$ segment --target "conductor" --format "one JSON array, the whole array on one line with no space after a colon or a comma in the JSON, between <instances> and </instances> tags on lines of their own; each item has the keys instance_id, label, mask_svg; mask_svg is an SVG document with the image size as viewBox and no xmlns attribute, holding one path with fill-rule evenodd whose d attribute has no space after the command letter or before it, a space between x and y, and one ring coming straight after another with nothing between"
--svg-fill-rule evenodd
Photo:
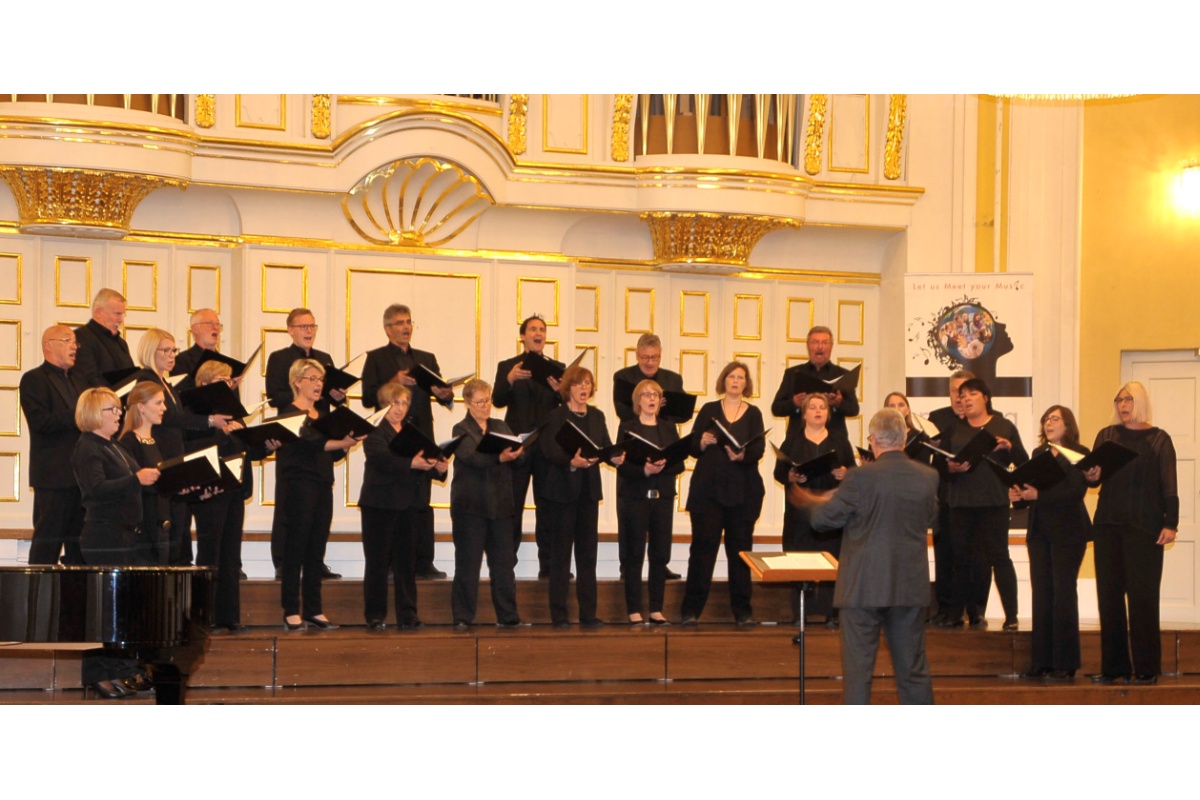
<instances>
[{"instance_id":1,"label":"conductor","mask_svg":"<svg viewBox=\"0 0 1200 800\"><path fill-rule=\"evenodd\" d=\"M868 705L881 628L891 650L900 704L933 704L931 679L925 649L924 618L930 597L926 533L936 514L937 472L906 457L903 451L907 434L904 418L892 408L875 413L869 424L869 440L876 460L848 473L840 488L830 495L818 496L797 486L790 490L789 501L810 508L812 526L819 530L844 529L840 565L833 604L841 610L841 644L843 668L843 703Z\"/></svg>"}]
</instances>

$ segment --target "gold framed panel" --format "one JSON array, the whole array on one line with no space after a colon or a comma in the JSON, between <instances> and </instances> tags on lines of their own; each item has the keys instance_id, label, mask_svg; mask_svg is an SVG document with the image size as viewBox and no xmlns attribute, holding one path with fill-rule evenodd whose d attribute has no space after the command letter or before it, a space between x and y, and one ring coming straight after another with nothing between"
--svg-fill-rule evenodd
<instances>
[{"instance_id":1,"label":"gold framed panel","mask_svg":"<svg viewBox=\"0 0 1200 800\"><path fill-rule=\"evenodd\" d=\"M286 339L288 344L292 343L286 327L281 328L277 327L260 327L260 342L262 346L263 355L260 359L261 365L260 370L261 376L265 378L268 356L275 351L268 346L268 335L277 333L282 334ZM283 347L287 347L286 343Z\"/></svg>"},{"instance_id":2,"label":"gold framed panel","mask_svg":"<svg viewBox=\"0 0 1200 800\"><path fill-rule=\"evenodd\" d=\"M191 314L206 306L198 306L194 298L193 277L195 271L215 272L214 289L214 302L213 309L219 316L221 312L220 305L220 266L214 265L188 264L187 293L187 313Z\"/></svg>"},{"instance_id":3,"label":"gold framed panel","mask_svg":"<svg viewBox=\"0 0 1200 800\"><path fill-rule=\"evenodd\" d=\"M835 360L838 365L848 369L864 364L864 359L857 357L840 357ZM855 388L856 396L860 401L860 406L863 399L863 388L865 384L865 376L866 370L864 366L860 371L858 383Z\"/></svg>"},{"instance_id":4,"label":"gold framed panel","mask_svg":"<svg viewBox=\"0 0 1200 800\"><path fill-rule=\"evenodd\" d=\"M871 94L853 95L829 95L830 101L827 117L829 123L828 142L827 171L832 172L863 174L870 174L870 132ZM843 167L835 166L834 133L837 116L838 99L842 98L843 104L848 97L863 97L864 126L863 153L862 152L863 167Z\"/></svg>"},{"instance_id":5,"label":"gold framed panel","mask_svg":"<svg viewBox=\"0 0 1200 800\"><path fill-rule=\"evenodd\" d=\"M3 347L0 346L0 370L13 370L20 371L22 367L22 321L14 320L0 319L0 330L5 332L0 334L0 345L2 345L7 337L7 332L11 331L13 335L12 347L15 352L10 356L5 353Z\"/></svg>"},{"instance_id":6,"label":"gold framed panel","mask_svg":"<svg viewBox=\"0 0 1200 800\"><path fill-rule=\"evenodd\" d=\"M687 393L699 396L706 396L708 392L708 350L698 350L680 349L679 354L679 373L683 377L684 389ZM688 388L689 378L688 359L699 359L701 376L699 383L701 389Z\"/></svg>"},{"instance_id":7,"label":"gold framed panel","mask_svg":"<svg viewBox=\"0 0 1200 800\"><path fill-rule=\"evenodd\" d=\"M837 345L864 345L865 301L857 300L848 300L838 299L837 304ZM847 336L843 337L843 331L847 326L843 324L843 308L858 308L857 339L851 339Z\"/></svg>"},{"instance_id":8,"label":"gold framed panel","mask_svg":"<svg viewBox=\"0 0 1200 800\"><path fill-rule=\"evenodd\" d=\"M267 471L268 465L271 465L272 472L271 475L272 479L271 484L273 490L275 481L274 466L276 458L274 452L258 464L259 474L257 483L259 504L263 507L272 507L276 505L272 495L269 501L266 496L267 484Z\"/></svg>"},{"instance_id":9,"label":"gold framed panel","mask_svg":"<svg viewBox=\"0 0 1200 800\"><path fill-rule=\"evenodd\" d=\"M560 291L559 280L554 278L517 277L517 320L518 326L529 315L525 312L523 304L523 287L525 283L538 284L551 284L553 288L553 318L543 317L547 327L559 325L559 313Z\"/></svg>"},{"instance_id":10,"label":"gold framed panel","mask_svg":"<svg viewBox=\"0 0 1200 800\"><path fill-rule=\"evenodd\" d=\"M352 467L352 459L357 452L359 452L358 448L353 448L346 456L342 464L343 476L343 507L348 508L358 508L357 502L351 499L353 494L351 483ZM361 470L359 474L361 482Z\"/></svg>"},{"instance_id":11,"label":"gold framed panel","mask_svg":"<svg viewBox=\"0 0 1200 800\"><path fill-rule=\"evenodd\" d=\"M126 341L128 345L135 364L137 363L137 349L142 335L147 331L158 326L152 325L126 323L121 326L121 335ZM136 340L130 342L129 333L130 330L140 332ZM191 344L190 327L189 330L189 338L188 348ZM182 350L187 348L179 348Z\"/></svg>"},{"instance_id":12,"label":"gold framed panel","mask_svg":"<svg viewBox=\"0 0 1200 800\"><path fill-rule=\"evenodd\" d=\"M857 416L844 418L847 424L847 436L852 442L857 440L857 446L864 447L864 434L865 428L864 423L864 418L861 414Z\"/></svg>"},{"instance_id":13,"label":"gold framed panel","mask_svg":"<svg viewBox=\"0 0 1200 800\"><path fill-rule=\"evenodd\" d=\"M762 396L762 392L761 373L762 375L761 353L753 352L736 352L732 354L735 361L741 361L754 369L754 377L753 379L755 391L747 395L751 398L758 398Z\"/></svg>"},{"instance_id":14,"label":"gold framed panel","mask_svg":"<svg viewBox=\"0 0 1200 800\"><path fill-rule=\"evenodd\" d=\"M578 285L575 287L576 303L576 332L598 332L600 328L600 287L589 285ZM591 326L581 326L578 324L582 318L580 311L580 293L588 291L593 293L592 303L593 311L592 322Z\"/></svg>"},{"instance_id":15,"label":"gold framed panel","mask_svg":"<svg viewBox=\"0 0 1200 800\"><path fill-rule=\"evenodd\" d=\"M8 253L0 252L0 276L7 276L11 270L14 286L14 297L6 297L0 296L0 304L21 305L23 296L23 253Z\"/></svg>"},{"instance_id":16,"label":"gold framed panel","mask_svg":"<svg viewBox=\"0 0 1200 800\"><path fill-rule=\"evenodd\" d=\"M598 370L599 346L594 344L576 344L577 351L580 350L591 351L591 362L590 367L587 363L588 359L586 355L580 363L580 365L589 368L594 378L593 397L588 401L593 404L600 391L599 386L600 380L598 376Z\"/></svg>"},{"instance_id":17,"label":"gold framed panel","mask_svg":"<svg viewBox=\"0 0 1200 800\"><path fill-rule=\"evenodd\" d=\"M789 354L785 355L785 370L796 365L808 362L809 360L807 353L803 355Z\"/></svg>"},{"instance_id":18,"label":"gold framed panel","mask_svg":"<svg viewBox=\"0 0 1200 800\"><path fill-rule=\"evenodd\" d=\"M654 327L655 289L637 288L626 287L625 292L624 325L625 333L634 334L653 333ZM647 327L630 327L630 301L631 295L649 295L649 323Z\"/></svg>"},{"instance_id":19,"label":"gold framed panel","mask_svg":"<svg viewBox=\"0 0 1200 800\"><path fill-rule=\"evenodd\" d=\"M476 375L480 375L481 351L481 301L482 283L480 274L423 271L419 270L365 267L349 267L345 267L346 281L345 310L344 318L345 324L345 353L352 353L351 333L352 301L353 293L352 284L354 275L394 275L408 277L429 277L460 280L469 280L474 282L474 314L475 324L474 347L475 356L474 371ZM461 397L455 397L455 403L461 402Z\"/></svg>"},{"instance_id":20,"label":"gold framed panel","mask_svg":"<svg viewBox=\"0 0 1200 800\"><path fill-rule=\"evenodd\" d=\"M279 122L274 124L243 121L242 114L242 94L234 94L235 116L235 127L239 128L284 131L286 130L287 114L287 94L279 94Z\"/></svg>"},{"instance_id":21,"label":"gold framed panel","mask_svg":"<svg viewBox=\"0 0 1200 800\"><path fill-rule=\"evenodd\" d=\"M0 502L20 502L20 468L21 452L0 452L0 459L7 458L12 458L12 477L11 494L8 496L0 496ZM0 475L3 471L3 466L0 464Z\"/></svg>"},{"instance_id":22,"label":"gold framed panel","mask_svg":"<svg viewBox=\"0 0 1200 800\"><path fill-rule=\"evenodd\" d=\"M624 367L627 367L637 363L636 357L637 347L625 347L624 350L624 360L623 358ZM630 356L634 356L631 362Z\"/></svg>"},{"instance_id":23,"label":"gold framed panel","mask_svg":"<svg viewBox=\"0 0 1200 800\"><path fill-rule=\"evenodd\" d=\"M684 337L705 337L709 336L710 297L708 292L692 291L680 291L680 298L679 336ZM702 297L704 302L703 319L703 328L699 330L689 330L687 326L688 316L687 312L688 298L695 298Z\"/></svg>"},{"instance_id":24,"label":"gold framed panel","mask_svg":"<svg viewBox=\"0 0 1200 800\"><path fill-rule=\"evenodd\" d=\"M20 392L19 387L0 387L0 410L0 423L8 418L8 413L11 405L12 424L0 427L0 437L21 437L21 430L22 414L20 406Z\"/></svg>"},{"instance_id":25,"label":"gold framed panel","mask_svg":"<svg viewBox=\"0 0 1200 800\"><path fill-rule=\"evenodd\" d=\"M575 154L584 155L588 153L589 129L589 95L582 95L580 100L581 110L581 149L553 147L549 145L549 108L551 95L542 94L542 146L543 152L550 153Z\"/></svg>"},{"instance_id":26,"label":"gold framed panel","mask_svg":"<svg viewBox=\"0 0 1200 800\"><path fill-rule=\"evenodd\" d=\"M762 295L734 294L734 322L733 339L738 340L749 340L760 341L762 337L762 319L763 299ZM741 301L752 301L756 304L755 315L755 333L741 333Z\"/></svg>"},{"instance_id":27,"label":"gold framed panel","mask_svg":"<svg viewBox=\"0 0 1200 800\"><path fill-rule=\"evenodd\" d=\"M786 341L793 342L807 342L807 332L813 327L815 318L815 298L788 297L786 303ZM808 321L802 333L794 330L792 326L793 315L792 310L793 303L806 303L808 307Z\"/></svg>"},{"instance_id":28,"label":"gold framed panel","mask_svg":"<svg viewBox=\"0 0 1200 800\"><path fill-rule=\"evenodd\" d=\"M261 311L265 313L290 313L293 308L302 307L308 307L308 265L286 264L266 262L261 263ZM268 305L267 289L268 271L274 269L292 271L299 271L301 279L301 299L300 303L281 308Z\"/></svg>"},{"instance_id":29,"label":"gold framed panel","mask_svg":"<svg viewBox=\"0 0 1200 800\"><path fill-rule=\"evenodd\" d=\"M64 307L91 308L93 296L92 291L92 258L84 256L56 256L54 264L55 296L55 307ZM64 301L62 291L62 267L67 264L83 265L85 277L85 296L83 301L76 301L72 300Z\"/></svg>"},{"instance_id":30,"label":"gold framed panel","mask_svg":"<svg viewBox=\"0 0 1200 800\"><path fill-rule=\"evenodd\" d=\"M157 312L158 278L157 262L153 261L129 260L122 260L122 294L126 297L127 305L127 310L146 311ZM129 288L129 269L131 267L149 267L151 271L151 302L150 306L134 305L130 299L131 295Z\"/></svg>"}]
</instances>

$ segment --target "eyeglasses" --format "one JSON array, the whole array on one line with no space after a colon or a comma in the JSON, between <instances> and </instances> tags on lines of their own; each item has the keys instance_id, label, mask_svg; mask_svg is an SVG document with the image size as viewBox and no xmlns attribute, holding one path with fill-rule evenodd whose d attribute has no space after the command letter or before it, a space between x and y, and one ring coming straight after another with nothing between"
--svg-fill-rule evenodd
<instances>
[{"instance_id":1,"label":"eyeglasses","mask_svg":"<svg viewBox=\"0 0 1200 800\"><path fill-rule=\"evenodd\" d=\"M302 376L299 380L312 382L317 383L324 383L324 377L320 376Z\"/></svg>"},{"instance_id":2,"label":"eyeglasses","mask_svg":"<svg viewBox=\"0 0 1200 800\"><path fill-rule=\"evenodd\" d=\"M479 408L491 405L492 401L490 396L486 398L468 401L469 405Z\"/></svg>"},{"instance_id":3,"label":"eyeglasses","mask_svg":"<svg viewBox=\"0 0 1200 800\"><path fill-rule=\"evenodd\" d=\"M1114 400L1118 404L1133 404L1135 399L1131 396L1119 396Z\"/></svg>"},{"instance_id":4,"label":"eyeglasses","mask_svg":"<svg viewBox=\"0 0 1200 800\"><path fill-rule=\"evenodd\" d=\"M645 391L639 396L642 398L648 398L659 399L663 397L662 393L654 391Z\"/></svg>"},{"instance_id":5,"label":"eyeglasses","mask_svg":"<svg viewBox=\"0 0 1200 800\"><path fill-rule=\"evenodd\" d=\"M299 330L307 332L315 332L318 328L318 324L304 324L300 325L293 325L292 327Z\"/></svg>"},{"instance_id":6,"label":"eyeglasses","mask_svg":"<svg viewBox=\"0 0 1200 800\"><path fill-rule=\"evenodd\" d=\"M1056 422L1063 422L1063 417L1056 415L1052 415L1047 417L1044 421L1045 423Z\"/></svg>"},{"instance_id":7,"label":"eyeglasses","mask_svg":"<svg viewBox=\"0 0 1200 800\"><path fill-rule=\"evenodd\" d=\"M119 416L122 410L120 407L109 406L101 407L101 412L115 412L115 414Z\"/></svg>"},{"instance_id":8,"label":"eyeglasses","mask_svg":"<svg viewBox=\"0 0 1200 800\"><path fill-rule=\"evenodd\" d=\"M160 348L156 351L165 354L176 355L180 352L179 348L175 347L168 348Z\"/></svg>"},{"instance_id":9,"label":"eyeglasses","mask_svg":"<svg viewBox=\"0 0 1200 800\"><path fill-rule=\"evenodd\" d=\"M65 337L63 338L56 338L47 340L47 341L65 343L69 346L78 346L78 343L76 339L71 337Z\"/></svg>"},{"instance_id":10,"label":"eyeglasses","mask_svg":"<svg viewBox=\"0 0 1200 800\"><path fill-rule=\"evenodd\" d=\"M222 328L223 324L218 321L216 322L210 321L197 322L193 327L206 327L218 329Z\"/></svg>"},{"instance_id":11,"label":"eyeglasses","mask_svg":"<svg viewBox=\"0 0 1200 800\"><path fill-rule=\"evenodd\" d=\"M397 320L386 323L385 327L402 327L407 326L411 327L415 325L411 319L403 319L401 320Z\"/></svg>"}]
</instances>

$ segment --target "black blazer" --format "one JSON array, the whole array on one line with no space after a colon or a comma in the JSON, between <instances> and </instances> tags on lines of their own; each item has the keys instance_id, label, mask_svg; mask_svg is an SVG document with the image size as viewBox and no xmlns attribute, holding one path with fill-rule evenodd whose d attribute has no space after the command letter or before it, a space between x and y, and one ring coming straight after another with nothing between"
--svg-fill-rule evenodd
<instances>
[{"instance_id":1,"label":"black blazer","mask_svg":"<svg viewBox=\"0 0 1200 800\"><path fill-rule=\"evenodd\" d=\"M436 358L432 353L410 348L407 352L390 343L384 346L368 352L362 375L362 403L367 408L378 409L377 393L381 386L393 379L397 372L404 370L412 371L417 364L421 364L437 373L441 374ZM431 407L431 395L418 386L408 386L412 393L409 416L415 426L430 439L434 439L434 431ZM448 409L453 407L453 398L443 403Z\"/></svg>"},{"instance_id":2,"label":"black blazer","mask_svg":"<svg viewBox=\"0 0 1200 800\"><path fill-rule=\"evenodd\" d=\"M469 415L453 427L453 436L465 435L464 439L454 453L454 474L451 486L451 514L470 514L491 519L500 519L515 514L512 467L530 457L524 452L516 461L501 463L498 454L481 454L476 450L484 434L478 423ZM512 431L504 421L492 418L488 422L489 432L511 435Z\"/></svg>"},{"instance_id":3,"label":"black blazer","mask_svg":"<svg viewBox=\"0 0 1200 800\"><path fill-rule=\"evenodd\" d=\"M30 434L30 456L29 481L32 488L57 489L71 488L77 485L68 466L80 434L75 424L74 415L77 398L88 386L78 371L73 369L67 374L48 362L43 362L40 366L25 373L21 378L19 388L20 402Z\"/></svg>"},{"instance_id":4,"label":"black blazer","mask_svg":"<svg viewBox=\"0 0 1200 800\"><path fill-rule=\"evenodd\" d=\"M288 381L288 374L292 365L301 358L309 358L327 367L335 367L330 355L314 348L307 354L297 345L293 344L285 348L271 353L268 357L265 376L267 400L270 407L278 409L290 404L294 398L293 390Z\"/></svg>"},{"instance_id":5,"label":"black blazer","mask_svg":"<svg viewBox=\"0 0 1200 800\"><path fill-rule=\"evenodd\" d=\"M611 444L603 412L589 405L585 418L579 418L565 405L561 405L548 415L546 424L537 440L544 471L540 491L535 481L535 491L538 499L565 504L581 501L599 502L603 497L599 464L585 469L576 469L569 465L575 453L566 453L554 438L568 419L575 424L600 447L606 447Z\"/></svg>"},{"instance_id":6,"label":"black blazer","mask_svg":"<svg viewBox=\"0 0 1200 800\"><path fill-rule=\"evenodd\" d=\"M666 369L659 369L652 378L647 378L636 363L635 364L617 371L613 376L613 400L616 413L621 422L637 419L638 414L629 402L618 402L617 382L622 380L631 384L635 387L643 380L649 379L657 382L664 391L684 392L682 375ZM687 419L664 416L662 418L668 421L678 423L686 423Z\"/></svg>"},{"instance_id":7,"label":"black blazer","mask_svg":"<svg viewBox=\"0 0 1200 800\"><path fill-rule=\"evenodd\" d=\"M390 510L400 510L422 505L421 499L426 495L421 484L428 480L428 474L420 470L412 470L410 458L399 456L390 450L390 443L398 433L385 418L364 440L365 465L358 503L360 507L369 507Z\"/></svg>"},{"instance_id":8,"label":"black blazer","mask_svg":"<svg viewBox=\"0 0 1200 800\"><path fill-rule=\"evenodd\" d=\"M780 386L772 402L771 411L774 416L788 418L787 431L791 433L794 423L798 426L803 427L802 411L794 405L793 399L792 384L795 375L804 372L825 380L832 380L846 374L848 370L829 361L819 370L810 362L805 362L789 368L784 372ZM826 426L829 431L847 436L846 418L858 416L860 410L858 400L854 391L843 393L843 400L839 408L830 407Z\"/></svg>"},{"instance_id":9,"label":"black blazer","mask_svg":"<svg viewBox=\"0 0 1200 800\"><path fill-rule=\"evenodd\" d=\"M506 376L516 364L524 360L527 354L523 353L499 363L493 386L492 402L496 408L506 408L505 421L510 429L515 433L525 433L533 429L543 422L550 412L561 404L561 395L545 384L529 379L510 384Z\"/></svg>"},{"instance_id":10,"label":"black blazer","mask_svg":"<svg viewBox=\"0 0 1200 800\"><path fill-rule=\"evenodd\" d=\"M695 510L697 505L714 502L725 507L743 506L747 519L757 519L761 511L765 488L757 467L765 452L764 424L762 415L758 408L751 405L736 422L729 423L724 416L721 399L704 404L698 413L693 427L692 452L697 461L689 486L687 508L689 512ZM701 451L701 436L715 416L738 440L744 442L753 437L759 437L746 446L744 459L740 462L730 461L724 447L724 436L718 433L718 442Z\"/></svg>"},{"instance_id":11,"label":"black blazer","mask_svg":"<svg viewBox=\"0 0 1200 800\"><path fill-rule=\"evenodd\" d=\"M127 342L119 335L112 334L95 320L90 321L74 330L79 347L77 352L75 368L89 387L107 387L107 383L101 373L135 366L130 354Z\"/></svg>"},{"instance_id":12,"label":"black blazer","mask_svg":"<svg viewBox=\"0 0 1200 800\"><path fill-rule=\"evenodd\" d=\"M644 470L645 462L637 463L628 457L617 470L618 474L617 483L618 504L622 500L646 499L648 491L657 489L663 499L676 496L676 477L684 471L684 461L671 465L658 474L647 476ZM680 439L676 425L663 419L659 419L656 426L650 427L642 424L638 418L621 422L618 428L617 441L624 441L632 431L662 447L668 446Z\"/></svg>"},{"instance_id":13,"label":"black blazer","mask_svg":"<svg viewBox=\"0 0 1200 800\"><path fill-rule=\"evenodd\" d=\"M1088 487L1081 471L1073 466L1059 453L1055 459L1066 474L1065 479L1043 490L1039 490L1037 499L1028 503L1027 539L1041 539L1056 544L1073 544L1086 542L1091 539L1091 521L1084 503ZM1035 448L1031 457L1036 457L1050 448L1045 443ZM1086 455L1092 452L1086 446L1076 445L1071 448ZM1019 501L1014 507L1024 506L1025 501Z\"/></svg>"},{"instance_id":14,"label":"black blazer","mask_svg":"<svg viewBox=\"0 0 1200 800\"><path fill-rule=\"evenodd\" d=\"M86 523L117 525L132 529L141 525L143 513L142 488L136 476L137 464L115 441L108 441L93 432L81 433L72 457L72 468L81 491Z\"/></svg>"}]
</instances>

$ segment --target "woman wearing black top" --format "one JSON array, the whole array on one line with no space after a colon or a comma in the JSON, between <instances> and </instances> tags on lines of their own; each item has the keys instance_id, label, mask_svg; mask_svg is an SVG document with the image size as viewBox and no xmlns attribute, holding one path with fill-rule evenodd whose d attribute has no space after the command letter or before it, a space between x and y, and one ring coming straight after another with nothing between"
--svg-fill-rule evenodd
<instances>
[{"instance_id":1,"label":"woman wearing black top","mask_svg":"<svg viewBox=\"0 0 1200 800\"><path fill-rule=\"evenodd\" d=\"M611 444L603 412L587 404L595 391L595 380L590 370L577 366L567 370L562 379L560 392L565 404L551 411L538 440L538 447L544 459L545 472L541 488L535 487L539 509L546 513L551 537L551 563L549 581L549 599L552 621L556 628L569 627L567 602L573 549L577 573L576 590L581 627L599 627L605 623L597 617L596 565L598 542L598 509L602 491L598 458L584 458L578 448L573 454L565 451L555 438L570 421L601 449ZM609 463L619 467L625 458L622 454L612 458Z\"/></svg>"},{"instance_id":2,"label":"woman wearing black top","mask_svg":"<svg viewBox=\"0 0 1200 800\"><path fill-rule=\"evenodd\" d=\"M182 456L187 448L185 441L189 436L198 436L212 428L226 428L232 419L227 415L204 416L192 413L184 408L167 377L175 365L178 350L173 336L165 330L152 327L143 334L138 346L138 360L143 369L136 377L139 381L156 382L164 393L165 406L161 421L153 426L151 433L164 460ZM170 524L167 529L169 548L168 563L172 565L187 565L192 563L191 514L187 498L174 497L169 500Z\"/></svg>"},{"instance_id":3,"label":"woman wearing black top","mask_svg":"<svg viewBox=\"0 0 1200 800\"><path fill-rule=\"evenodd\" d=\"M324 366L312 359L298 359L289 370L289 381L294 393L293 402L281 410L280 414L302 412L308 416L300 430L299 439L288 443L279 450L276 461L276 485L287 485L287 502L283 510L287 532L281 593L285 630L290 632L304 629L307 622L320 630L337 628L323 613L321 590L322 566L332 520L332 488L334 481L334 462L343 458L357 441L351 434L340 440L331 440L312 427L310 422L321 417L315 405L321 397L324 379Z\"/></svg>"},{"instance_id":4,"label":"woman wearing black top","mask_svg":"<svg viewBox=\"0 0 1200 800\"><path fill-rule=\"evenodd\" d=\"M165 410L164 392L160 385L151 381L143 381L136 384L126 397L127 409L119 443L141 468L156 467L164 458L158 443L152 434L153 426L160 424ZM167 565L169 555L169 497L159 493L153 484L142 488L143 515L137 545L137 563L145 565Z\"/></svg>"},{"instance_id":5,"label":"woman wearing black top","mask_svg":"<svg viewBox=\"0 0 1200 800\"><path fill-rule=\"evenodd\" d=\"M1026 485L1012 487L1008 494L1015 505L1029 503L1026 543L1029 555L1032 598L1032 643L1031 666L1021 677L1070 680L1080 665L1080 648L1077 579L1091 533L1091 524L1083 499L1088 489L1083 475L1058 449L1058 445L1083 454L1091 452L1079 444L1079 429L1072 411L1064 406L1052 406L1041 417L1040 445L1033 451L1032 458L1050 450L1066 475L1064 479L1042 490Z\"/></svg>"},{"instance_id":6,"label":"woman wearing black top","mask_svg":"<svg viewBox=\"0 0 1200 800\"><path fill-rule=\"evenodd\" d=\"M1099 466L1084 474L1090 485L1102 485L1094 520L1094 549L1101 634L1102 671L1092 679L1104 684L1126 679L1139 684L1155 684L1161 669L1161 643L1159 625L1159 596L1165 546L1175 541L1179 518L1175 449L1168 433L1151 425L1152 414L1148 392L1137 381L1123 385L1114 399L1114 423L1097 434L1094 449L1112 440L1138 453L1135 459L1111 474L1104 474ZM1128 634L1126 628L1126 600L1128 604Z\"/></svg>"},{"instance_id":7,"label":"woman wearing black top","mask_svg":"<svg viewBox=\"0 0 1200 800\"><path fill-rule=\"evenodd\" d=\"M831 432L826 427L829 416L829 404L824 394L807 395L800 408L804 425L792 425L781 449L797 466L829 452L836 452L839 465L832 470L815 475L810 479L787 467L785 462L777 460L774 478L786 488L792 484L802 484L806 489L823 493L837 488L854 462L854 451L844 434ZM840 559L841 529L817 534L811 527L809 510L785 502L782 543L786 552L828 552ZM828 627L837 626L837 613L833 605L834 582L821 582L812 593L812 603L805 611L824 617ZM792 590L793 624L799 623L799 591Z\"/></svg>"},{"instance_id":8,"label":"woman wearing black top","mask_svg":"<svg viewBox=\"0 0 1200 800\"><path fill-rule=\"evenodd\" d=\"M1018 629L1017 582L1015 570L1008 549L1009 501L1007 488L989 468L949 459L947 466L952 478L947 494L950 511L950 535L957 541L952 552L966 554L966 564L958 557L953 569L953 604L942 625L948 627L961 626L964 606L972 628L984 628L988 625L984 618L994 570L996 584L1005 615L1004 630L1014 631ZM988 457L1004 466L1024 463L1028 458L1015 425L992 409L990 391L985 382L978 378L965 381L959 388L965 411L963 422L952 429L948 449L956 454L982 428L997 438L997 445Z\"/></svg>"},{"instance_id":9,"label":"woman wearing black top","mask_svg":"<svg viewBox=\"0 0 1200 800\"><path fill-rule=\"evenodd\" d=\"M92 566L124 566L138 564L137 542L142 518L142 487L153 485L160 475L156 468L142 468L113 440L119 428L122 410L120 399L112 390L105 388L90 388L81 393L76 405L75 422L81 433L72 457L72 468L81 493L86 518L81 537L81 550L86 564ZM86 655L82 664L82 682L106 699L126 697L150 685L131 660L109 656Z\"/></svg>"},{"instance_id":10,"label":"woman wearing black top","mask_svg":"<svg viewBox=\"0 0 1200 800\"><path fill-rule=\"evenodd\" d=\"M453 435L465 437L455 452L454 476L451 486L452 533L455 551L455 571L451 596L452 612L456 630L465 630L474 621L482 559L486 551L492 600L498 626L515 627L521 624L517 609L514 568L516 559L512 546L514 517L516 512L513 486L514 468L528 459L522 447L515 444L497 453L480 453L477 448L487 433L513 435L505 421L491 418L492 394L490 384L480 379L467 381L462 393L468 415L453 427Z\"/></svg>"},{"instance_id":11,"label":"woman wearing black top","mask_svg":"<svg viewBox=\"0 0 1200 800\"><path fill-rule=\"evenodd\" d=\"M415 512L423 495L420 483L431 477L444 478L449 464L444 460L402 457L390 449L391 442L409 422L411 390L399 381L391 381L381 386L377 393L378 405L388 409L376 428L364 440L365 466L358 504L362 515L362 541L364 556L364 614L369 631L382 631L386 628L388 571L393 572L397 625L404 630L412 630L423 626L417 612Z\"/></svg>"},{"instance_id":12,"label":"woman wearing black top","mask_svg":"<svg viewBox=\"0 0 1200 800\"><path fill-rule=\"evenodd\" d=\"M675 479L684 469L683 460L667 467L665 459L655 460L645 459L638 463L628 457L618 470L617 487L619 559L624 582L628 618L631 624L642 624L641 605L643 563L649 544L649 622L656 625L668 624L662 612L668 568L671 556L676 491ZM666 448L680 439L676 425L658 418L663 402L663 389L654 380L642 380L634 387L631 403L638 417L621 422L616 439L623 441L633 433L661 448Z\"/></svg>"},{"instance_id":13,"label":"woman wearing black top","mask_svg":"<svg viewBox=\"0 0 1200 800\"><path fill-rule=\"evenodd\" d=\"M685 593L681 611L683 625L696 623L706 604L723 532L727 561L731 610L738 625L753 625L751 602L752 587L749 569L738 553L752 549L754 526L761 512L765 489L758 467L765 448L763 419L760 411L743 398L754 393L748 367L742 362L732 362L723 368L716 382L716 391L723 398L706 404L700 409L692 430L692 455L698 459L688 489L687 509L691 517L692 534ZM736 450L724 432L717 431L716 422L744 446Z\"/></svg>"}]
</instances>

